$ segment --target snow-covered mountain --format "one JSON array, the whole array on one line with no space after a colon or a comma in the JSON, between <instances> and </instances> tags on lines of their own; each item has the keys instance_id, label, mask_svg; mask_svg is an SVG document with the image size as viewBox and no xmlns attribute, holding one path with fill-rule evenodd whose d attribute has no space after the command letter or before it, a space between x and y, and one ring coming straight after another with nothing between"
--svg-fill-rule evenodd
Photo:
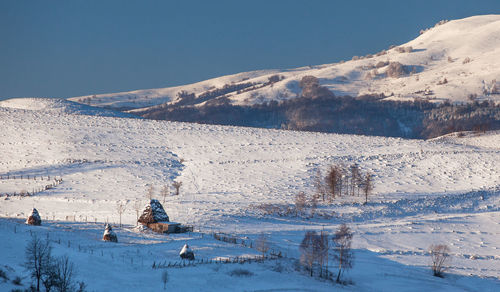
<instances>
[{"instance_id":1,"label":"snow-covered mountain","mask_svg":"<svg viewBox=\"0 0 500 292\"><path fill-rule=\"evenodd\" d=\"M188 85L165 88L75 97L71 100L98 106L122 109L139 109L165 103L173 104L180 101L178 93L195 94L191 104L202 104L212 99L227 97L231 103L242 105L261 103L273 100L283 100L298 97L301 91L299 83L302 78L309 75L319 78L321 84L336 94L354 96L383 94L388 100L429 100L435 102L449 101L454 102L469 102L475 100L492 100L498 103L500 99L500 15L483 15L458 20L438 22L435 27L421 31L421 35L409 42L383 51L364 56L354 57L350 61L285 70L268 70L248 72L220 77Z\"/></svg>"}]
</instances>

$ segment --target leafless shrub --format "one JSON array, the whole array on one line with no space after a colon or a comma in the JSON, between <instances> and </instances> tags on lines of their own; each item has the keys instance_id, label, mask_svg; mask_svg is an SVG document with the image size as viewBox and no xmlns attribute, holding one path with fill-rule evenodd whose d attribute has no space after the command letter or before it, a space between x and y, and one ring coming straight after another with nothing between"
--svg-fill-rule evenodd
<instances>
[{"instance_id":1,"label":"leafless shrub","mask_svg":"<svg viewBox=\"0 0 500 292\"><path fill-rule=\"evenodd\" d=\"M262 233L261 233L255 242L255 249L260 252L261 252L263 259L265 256L265 255L270 248L270 246L266 235Z\"/></svg>"},{"instance_id":2,"label":"leafless shrub","mask_svg":"<svg viewBox=\"0 0 500 292\"><path fill-rule=\"evenodd\" d=\"M376 56L386 55L388 53L384 50L381 51L377 53L376 52Z\"/></svg>"},{"instance_id":3,"label":"leafless shrub","mask_svg":"<svg viewBox=\"0 0 500 292\"><path fill-rule=\"evenodd\" d=\"M438 23L436 23L434 27L436 27L444 24L450 21L446 19L442 19L444 20L440 20Z\"/></svg>"},{"instance_id":4,"label":"leafless shrub","mask_svg":"<svg viewBox=\"0 0 500 292\"><path fill-rule=\"evenodd\" d=\"M450 251L448 246L444 244L439 244L435 245L430 245L429 250L431 257L431 268L433 272L433 275L437 277L443 277L444 272L447 268L447 264L449 260L450 254L449 256L449 251Z\"/></svg>"},{"instance_id":5,"label":"leafless shrub","mask_svg":"<svg viewBox=\"0 0 500 292\"><path fill-rule=\"evenodd\" d=\"M361 58L358 56L353 56L352 59L354 61L358 60Z\"/></svg>"},{"instance_id":6,"label":"leafless shrub","mask_svg":"<svg viewBox=\"0 0 500 292\"><path fill-rule=\"evenodd\" d=\"M276 74L274 75L273 75L269 77L268 78L268 83L270 84L278 82L283 79L284 79L284 76L283 76Z\"/></svg>"},{"instance_id":7,"label":"leafless shrub","mask_svg":"<svg viewBox=\"0 0 500 292\"><path fill-rule=\"evenodd\" d=\"M21 281L22 283L22 279L18 276L16 276L12 281L12 283L15 285L20 286L22 285Z\"/></svg>"},{"instance_id":8,"label":"leafless shrub","mask_svg":"<svg viewBox=\"0 0 500 292\"><path fill-rule=\"evenodd\" d=\"M180 187L182 186L182 182L178 181L174 181L176 182L172 182L174 183L172 184L175 189L175 196L178 196L180 193Z\"/></svg>"},{"instance_id":9,"label":"leafless shrub","mask_svg":"<svg viewBox=\"0 0 500 292\"><path fill-rule=\"evenodd\" d=\"M388 77L397 78L398 78L407 74L408 74L408 72L404 65L398 62L390 62L387 69L386 73Z\"/></svg>"},{"instance_id":10,"label":"leafless shrub","mask_svg":"<svg viewBox=\"0 0 500 292\"><path fill-rule=\"evenodd\" d=\"M472 60L468 57L464 58L464 60L462 62L462 64L466 64L471 62Z\"/></svg>"},{"instance_id":11,"label":"leafless shrub","mask_svg":"<svg viewBox=\"0 0 500 292\"><path fill-rule=\"evenodd\" d=\"M9 280L9 279L5 271L0 268L0 278L1 278L5 281Z\"/></svg>"},{"instance_id":12,"label":"leafless shrub","mask_svg":"<svg viewBox=\"0 0 500 292\"><path fill-rule=\"evenodd\" d=\"M229 275L231 276L244 277L249 277L253 275L254 274L250 271L245 269L237 268L231 271L230 271Z\"/></svg>"},{"instance_id":13,"label":"leafless shrub","mask_svg":"<svg viewBox=\"0 0 500 292\"><path fill-rule=\"evenodd\" d=\"M389 61L380 61L374 66L377 68L381 68L386 66L389 65Z\"/></svg>"},{"instance_id":14,"label":"leafless shrub","mask_svg":"<svg viewBox=\"0 0 500 292\"><path fill-rule=\"evenodd\" d=\"M447 78L445 78L443 79L439 81L438 81L437 85L443 85L448 83L448 82Z\"/></svg>"},{"instance_id":15,"label":"leafless shrub","mask_svg":"<svg viewBox=\"0 0 500 292\"><path fill-rule=\"evenodd\" d=\"M450 56L449 55L447 59L449 63L453 63L454 61L452 57Z\"/></svg>"},{"instance_id":16,"label":"leafless shrub","mask_svg":"<svg viewBox=\"0 0 500 292\"><path fill-rule=\"evenodd\" d=\"M410 46L406 46L408 47L396 47L395 50L400 53L411 53L413 50L414 49Z\"/></svg>"}]
</instances>

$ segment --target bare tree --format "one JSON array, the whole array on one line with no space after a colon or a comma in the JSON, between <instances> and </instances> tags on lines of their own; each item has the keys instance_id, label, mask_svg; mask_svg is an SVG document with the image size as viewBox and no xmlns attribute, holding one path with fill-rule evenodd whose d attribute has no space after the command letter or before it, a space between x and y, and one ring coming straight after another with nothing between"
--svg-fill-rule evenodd
<instances>
[{"instance_id":1,"label":"bare tree","mask_svg":"<svg viewBox=\"0 0 500 292\"><path fill-rule=\"evenodd\" d=\"M57 278L57 285L59 292L65 292L74 291L73 278L75 274L74 264L71 262L67 256L63 256L57 260L55 266L55 271Z\"/></svg>"},{"instance_id":2,"label":"bare tree","mask_svg":"<svg viewBox=\"0 0 500 292\"><path fill-rule=\"evenodd\" d=\"M174 183L172 184L175 189L175 194L177 197L180 193L180 187L182 186L182 182L174 181L176 182L172 182Z\"/></svg>"},{"instance_id":3,"label":"bare tree","mask_svg":"<svg viewBox=\"0 0 500 292\"><path fill-rule=\"evenodd\" d=\"M341 183L342 176L342 172L341 170L338 166L332 165L329 169L325 178L328 189L328 192L330 196L330 200L335 198L336 196L339 192L339 186Z\"/></svg>"},{"instance_id":4,"label":"bare tree","mask_svg":"<svg viewBox=\"0 0 500 292\"><path fill-rule=\"evenodd\" d=\"M447 269L446 265L449 259L449 248L447 245L443 244L438 244L436 245L431 245L429 249L430 250L431 260L431 268L433 272L433 275L437 277L443 277L443 272Z\"/></svg>"},{"instance_id":5,"label":"bare tree","mask_svg":"<svg viewBox=\"0 0 500 292\"><path fill-rule=\"evenodd\" d=\"M310 209L310 216L314 218L318 205L319 194L313 194L311 198Z\"/></svg>"},{"instance_id":6,"label":"bare tree","mask_svg":"<svg viewBox=\"0 0 500 292\"><path fill-rule=\"evenodd\" d=\"M51 248L49 240L42 240L35 234L30 241L27 246L25 252L26 260L24 264L25 268L30 272L31 276L36 282L36 291L40 291L40 283L44 275L47 274L50 269L51 261Z\"/></svg>"},{"instance_id":7,"label":"bare tree","mask_svg":"<svg viewBox=\"0 0 500 292\"><path fill-rule=\"evenodd\" d=\"M140 200L136 200L134 203L133 207L135 212L136 212L136 222L137 222L139 218L139 214L143 206L143 205Z\"/></svg>"},{"instance_id":8,"label":"bare tree","mask_svg":"<svg viewBox=\"0 0 500 292\"><path fill-rule=\"evenodd\" d=\"M317 235L315 231L307 231L299 247L301 254L300 261L302 265L306 267L306 269L310 271L310 276L313 277L313 269L317 254L315 248Z\"/></svg>"},{"instance_id":9,"label":"bare tree","mask_svg":"<svg viewBox=\"0 0 500 292\"><path fill-rule=\"evenodd\" d=\"M336 281L337 283L341 283L340 278L343 270L348 269L352 267L354 258L353 254L351 250L351 246L353 234L348 226L344 224L342 224L335 234L333 238L334 246L333 248L334 252L333 256L335 260L338 264L338 269L339 269Z\"/></svg>"},{"instance_id":10,"label":"bare tree","mask_svg":"<svg viewBox=\"0 0 500 292\"><path fill-rule=\"evenodd\" d=\"M163 203L165 206L166 198L169 194L170 193L169 189L167 185L164 185L161 190L160 193L161 197L162 195L163 201Z\"/></svg>"},{"instance_id":11,"label":"bare tree","mask_svg":"<svg viewBox=\"0 0 500 292\"><path fill-rule=\"evenodd\" d=\"M316 175L314 179L314 183L316 190L317 194L321 196L323 201L325 201L325 196L327 193L328 192L324 182L324 178L320 170L318 168Z\"/></svg>"},{"instance_id":12,"label":"bare tree","mask_svg":"<svg viewBox=\"0 0 500 292\"><path fill-rule=\"evenodd\" d=\"M166 290L166 285L168 281L169 278L168 273L167 271L163 271L162 273L162 277L161 278L164 286L164 290Z\"/></svg>"},{"instance_id":13,"label":"bare tree","mask_svg":"<svg viewBox=\"0 0 500 292\"><path fill-rule=\"evenodd\" d=\"M323 230L320 234L319 237L318 259L318 263L319 263L321 268L320 273L320 277L321 275L323 270L323 266L325 266L326 270L326 274L328 277L328 264L329 244L329 239L328 232Z\"/></svg>"},{"instance_id":14,"label":"bare tree","mask_svg":"<svg viewBox=\"0 0 500 292\"><path fill-rule=\"evenodd\" d=\"M299 213L303 213L306 206L306 196L304 192L300 192L296 195L295 200L295 214L297 217Z\"/></svg>"},{"instance_id":15,"label":"bare tree","mask_svg":"<svg viewBox=\"0 0 500 292\"><path fill-rule=\"evenodd\" d=\"M354 164L350 166L351 184L351 195L354 196L355 194L355 189L358 188L359 188L358 181L359 183L360 171L359 166L356 164Z\"/></svg>"},{"instance_id":16,"label":"bare tree","mask_svg":"<svg viewBox=\"0 0 500 292\"><path fill-rule=\"evenodd\" d=\"M148 189L147 194L147 198L149 202L152 198L153 200L154 192L154 187L152 184Z\"/></svg>"},{"instance_id":17,"label":"bare tree","mask_svg":"<svg viewBox=\"0 0 500 292\"><path fill-rule=\"evenodd\" d=\"M368 197L373 189L373 180L372 175L371 173L367 173L363 181L363 192L365 196L365 203L363 204L367 204L367 201Z\"/></svg>"},{"instance_id":18,"label":"bare tree","mask_svg":"<svg viewBox=\"0 0 500 292\"><path fill-rule=\"evenodd\" d=\"M126 208L126 203L119 201L117 203L117 211L119 215L119 224L121 228L122 226L122 214L125 212Z\"/></svg>"},{"instance_id":19,"label":"bare tree","mask_svg":"<svg viewBox=\"0 0 500 292\"><path fill-rule=\"evenodd\" d=\"M256 250L257 250L262 253L262 258L266 257L265 256L265 255L270 248L270 246L267 238L265 234L263 233L262 232L256 240L255 245Z\"/></svg>"}]
</instances>

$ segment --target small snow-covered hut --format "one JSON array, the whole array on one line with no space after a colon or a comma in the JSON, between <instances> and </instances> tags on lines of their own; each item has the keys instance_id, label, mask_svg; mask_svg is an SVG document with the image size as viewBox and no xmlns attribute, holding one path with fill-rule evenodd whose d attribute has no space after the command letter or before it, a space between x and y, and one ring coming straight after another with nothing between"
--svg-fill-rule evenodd
<instances>
[{"instance_id":1,"label":"small snow-covered hut","mask_svg":"<svg viewBox=\"0 0 500 292\"><path fill-rule=\"evenodd\" d=\"M117 242L117 237L116 233L112 230L112 227L108 224L105 225L105 230L102 238L104 241Z\"/></svg>"},{"instance_id":2,"label":"small snow-covered hut","mask_svg":"<svg viewBox=\"0 0 500 292\"><path fill-rule=\"evenodd\" d=\"M186 244L185 244L181 250L179 255L182 259L193 260L195 259L194 254L194 253L190 247Z\"/></svg>"},{"instance_id":3,"label":"small snow-covered hut","mask_svg":"<svg viewBox=\"0 0 500 292\"><path fill-rule=\"evenodd\" d=\"M156 232L163 233L172 233L179 232L180 227L180 223L170 222L169 218L163 207L159 201L155 199L151 199L149 204L146 205L145 209L140 217L137 222L151 229Z\"/></svg>"},{"instance_id":4,"label":"small snow-covered hut","mask_svg":"<svg viewBox=\"0 0 500 292\"><path fill-rule=\"evenodd\" d=\"M39 226L41 225L41 218L36 208L33 208L32 212L26 221L26 224L30 225L34 225Z\"/></svg>"}]
</instances>

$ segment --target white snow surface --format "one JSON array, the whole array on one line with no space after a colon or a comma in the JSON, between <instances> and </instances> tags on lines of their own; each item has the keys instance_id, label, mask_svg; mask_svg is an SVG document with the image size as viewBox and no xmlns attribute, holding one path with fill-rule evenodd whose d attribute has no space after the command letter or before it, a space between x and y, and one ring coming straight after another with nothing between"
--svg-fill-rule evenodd
<instances>
[{"instance_id":1,"label":"white snow surface","mask_svg":"<svg viewBox=\"0 0 500 292\"><path fill-rule=\"evenodd\" d=\"M55 177L64 179L61 184L30 197L0 196L0 253L0 266L10 277L21 276L25 287L31 281L23 266L24 248L32 233L50 237L56 255L67 254L78 268L78 279L86 281L90 291L161 291L161 269L151 269L153 263L178 261L178 251L187 242L197 253L197 260L260 255L258 251L248 247L217 241L208 234L213 231L222 231L246 240L254 240L263 232L268 236L271 247L287 255L287 260L245 264L202 264L191 267L167 269L171 278L167 286L172 291L330 291L334 289L353 291L497 291L500 286L500 132L472 133L456 136L450 135L429 141L206 125L126 118L106 117L62 110L57 114L50 103L39 105L31 98L0 103L0 194L35 189ZM361 204L363 198L341 198L330 204L320 201L319 212L330 216L308 218L264 215L255 206L264 203L289 206L298 192L303 191L310 196L314 191L314 176L318 170L325 171L332 163L349 165L357 162L362 170L374 172L375 190L367 205ZM353 269L344 275L353 284L342 286L308 276L306 272L295 270L292 258L299 258L298 247L306 230L334 232L341 223L347 223L354 232L353 246L356 257ZM163 205L171 220L195 227L196 232L163 236L133 228L137 218L135 202L142 210L150 184L155 186L155 194L160 201L159 191L163 185L171 186L174 179L183 183L178 196L167 196ZM452 259L445 278L434 278L429 269L428 246L434 243L447 243L451 249ZM112 244L101 241L103 222L119 223L118 202L127 204L122 216L123 228L113 227L121 242ZM27 226L23 223L35 206L45 223L41 227ZM230 275L235 268L247 269L252 273L247 278ZM0 290L10 291L15 285L0 279ZM51 100L53 105L64 101ZM336 269L330 257L332 271Z\"/></svg>"},{"instance_id":2,"label":"white snow surface","mask_svg":"<svg viewBox=\"0 0 500 292\"><path fill-rule=\"evenodd\" d=\"M276 100L283 100L298 97L300 93L299 82L306 75L316 76L322 84L338 95L358 96L368 94L384 94L389 100L427 100L438 103L448 100L452 102L466 102L488 100L500 103L500 15L480 15L438 24L410 42L397 46L403 48L412 47L412 52L399 53L398 48L390 49L344 62L298 68L289 70L266 70L247 72L225 76L187 85L164 88L105 94L92 95L70 98L74 101L84 102L86 98L91 105L132 110L140 113L141 109L164 103L174 103L178 101L177 94L182 91L199 95L216 88L221 88L227 84L256 83L258 88L248 91L228 93L228 97L233 104L253 104ZM398 78L386 77L387 62L398 62L408 67L408 73ZM285 78L271 85L264 86L269 77L277 74ZM206 102L200 99L199 104ZM386 64L377 66L381 62Z\"/></svg>"}]
</instances>

